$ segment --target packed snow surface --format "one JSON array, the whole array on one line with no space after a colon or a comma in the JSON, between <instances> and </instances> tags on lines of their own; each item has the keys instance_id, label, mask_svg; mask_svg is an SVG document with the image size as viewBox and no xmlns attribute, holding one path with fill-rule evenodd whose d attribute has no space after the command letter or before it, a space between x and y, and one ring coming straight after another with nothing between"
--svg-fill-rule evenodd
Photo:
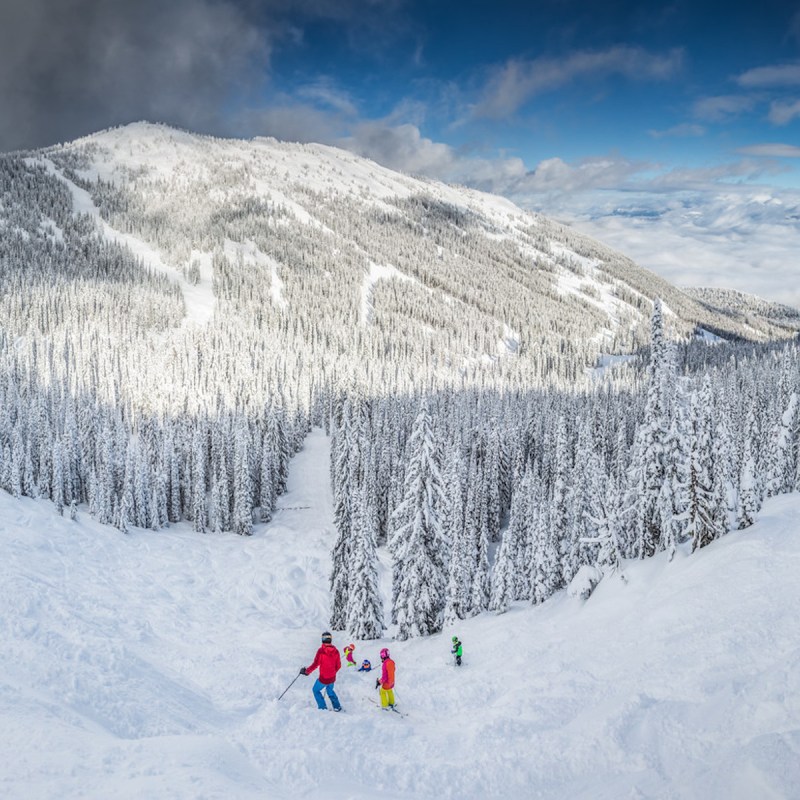
<instances>
[{"instance_id":1,"label":"packed snow surface","mask_svg":"<svg viewBox=\"0 0 800 800\"><path fill-rule=\"evenodd\" d=\"M271 524L257 526L253 537L196 534L183 524L158 532L133 530L127 537L80 514L76 522L55 515L51 503L0 495L0 795L5 798L362 798L797 798L800 784L800 529L800 495L768 500L758 523L690 556L682 550L670 564L663 555L626 566L627 582L606 577L586 602L561 593L537 609L519 603L503 616L484 615L459 625L465 664L456 669L448 657L452 630L424 640L355 642L357 662L388 645L397 663L397 699L407 718L376 708L373 674L343 668L336 686L346 713L318 712L311 697L312 678L300 677L280 702L277 698L313 656L327 623L329 554L334 535L328 473L328 440L316 430L293 462L288 489ZM340 633L333 639L341 649L348 640Z\"/></svg>"}]
</instances>

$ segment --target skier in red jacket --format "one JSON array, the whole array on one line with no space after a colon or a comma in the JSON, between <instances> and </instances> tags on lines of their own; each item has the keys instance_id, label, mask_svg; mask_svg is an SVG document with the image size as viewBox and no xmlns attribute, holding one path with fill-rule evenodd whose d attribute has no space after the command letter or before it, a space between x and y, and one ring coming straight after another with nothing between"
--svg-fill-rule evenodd
<instances>
[{"instance_id":1,"label":"skier in red jacket","mask_svg":"<svg viewBox=\"0 0 800 800\"><path fill-rule=\"evenodd\" d=\"M322 636L322 645L318 650L311 665L300 669L300 674L309 675L319 666L319 677L316 681L312 690L318 706L319 710L328 710L322 692L324 688L331 701L334 711L341 711L341 706L338 698L334 690L334 685L337 673L341 667L341 658L338 650L332 643L332 634L326 631Z\"/></svg>"}]
</instances>

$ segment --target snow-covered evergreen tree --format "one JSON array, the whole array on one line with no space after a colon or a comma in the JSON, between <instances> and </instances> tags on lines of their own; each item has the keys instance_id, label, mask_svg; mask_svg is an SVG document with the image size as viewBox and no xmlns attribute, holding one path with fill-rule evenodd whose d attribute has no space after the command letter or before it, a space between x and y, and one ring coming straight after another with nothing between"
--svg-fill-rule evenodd
<instances>
[{"instance_id":1,"label":"snow-covered evergreen tree","mask_svg":"<svg viewBox=\"0 0 800 800\"><path fill-rule=\"evenodd\" d=\"M633 518L636 554L640 559L651 556L664 547L664 528L671 523L671 516L664 520L662 516L672 504L668 495L671 485L664 486L666 478L666 442L670 422L671 410L668 405L668 390L671 386L672 361L669 349L664 339L661 301L657 298L654 305L651 323L651 351L643 419L637 430L631 474L631 496L635 511Z\"/></svg>"},{"instance_id":2,"label":"snow-covered evergreen tree","mask_svg":"<svg viewBox=\"0 0 800 800\"><path fill-rule=\"evenodd\" d=\"M194 432L192 458L193 468L191 493L192 491L192 513L194 530L201 533L205 533L207 526L206 487L206 460L205 443L202 429L199 425ZM126 481L127 479L127 466L126 468Z\"/></svg>"},{"instance_id":3,"label":"snow-covered evergreen tree","mask_svg":"<svg viewBox=\"0 0 800 800\"><path fill-rule=\"evenodd\" d=\"M369 507L371 500L369 491L363 489L360 493L357 522L354 527L350 561L349 593L347 605L347 629L352 636L359 639L376 639L382 637L384 628L382 601L378 584L376 543L377 531L377 516Z\"/></svg>"},{"instance_id":4,"label":"snow-covered evergreen tree","mask_svg":"<svg viewBox=\"0 0 800 800\"><path fill-rule=\"evenodd\" d=\"M497 613L505 612L514 598L515 580L515 551L516 543L512 539L507 529L505 534L502 538L497 557L491 576L491 594L488 609Z\"/></svg>"},{"instance_id":5,"label":"snow-covered evergreen tree","mask_svg":"<svg viewBox=\"0 0 800 800\"><path fill-rule=\"evenodd\" d=\"M447 511L445 517L446 534L450 545L450 555L447 572L446 595L444 618L444 624L449 627L467 616L471 586L470 581L470 571L464 515L465 511L465 463L459 444L454 444L449 453L445 478L445 495L447 502Z\"/></svg>"},{"instance_id":6,"label":"snow-covered evergreen tree","mask_svg":"<svg viewBox=\"0 0 800 800\"><path fill-rule=\"evenodd\" d=\"M800 411L797 392L791 392L779 419L774 424L769 442L768 457L766 468L766 490L767 496L793 491L797 466L796 461L797 454L795 432Z\"/></svg>"},{"instance_id":7,"label":"snow-covered evergreen tree","mask_svg":"<svg viewBox=\"0 0 800 800\"><path fill-rule=\"evenodd\" d=\"M482 434L477 434L471 450L467 486L467 492L465 516L465 533L467 557L469 592L466 611L467 615L476 615L487 609L491 590L489 556L490 535L489 530L489 507L486 490L486 437Z\"/></svg>"},{"instance_id":8,"label":"snow-covered evergreen tree","mask_svg":"<svg viewBox=\"0 0 800 800\"><path fill-rule=\"evenodd\" d=\"M250 535L252 531L252 484L250 471L249 448L249 432L245 420L240 416L236 421L235 432L234 486L233 523L233 532L242 535Z\"/></svg>"},{"instance_id":9,"label":"snow-covered evergreen tree","mask_svg":"<svg viewBox=\"0 0 800 800\"><path fill-rule=\"evenodd\" d=\"M331 591L331 609L330 626L336 630L343 630L347 623L347 611L349 599L349 568L351 561L352 543L351 539L354 499L357 489L351 482L353 471L350 466L353 449L350 416L350 402L345 400L339 425L334 431L331 454L332 464L334 504L334 519L337 531L337 536L332 553L332 566L330 583Z\"/></svg>"},{"instance_id":10,"label":"snow-covered evergreen tree","mask_svg":"<svg viewBox=\"0 0 800 800\"><path fill-rule=\"evenodd\" d=\"M535 604L542 603L561 587L563 579L560 568L558 546L554 531L549 519L549 507L546 503L543 487L536 481L530 507L530 534L532 538L530 549L532 560L531 577L532 575L531 602Z\"/></svg>"},{"instance_id":11,"label":"snow-covered evergreen tree","mask_svg":"<svg viewBox=\"0 0 800 800\"><path fill-rule=\"evenodd\" d=\"M737 524L740 529L748 527L755 522L761 503L761 499L758 495L758 485L756 480L757 464L757 456L755 448L755 439L758 434L756 419L754 410L751 406L746 420L738 490Z\"/></svg>"},{"instance_id":12,"label":"snow-covered evergreen tree","mask_svg":"<svg viewBox=\"0 0 800 800\"><path fill-rule=\"evenodd\" d=\"M664 479L658 500L658 516L662 523L661 536L658 549L667 550L669 561L673 558L678 544L687 539L689 496L688 492L691 456L688 435L689 431L683 397L680 395L674 407L669 429L665 441Z\"/></svg>"},{"instance_id":13,"label":"snow-covered evergreen tree","mask_svg":"<svg viewBox=\"0 0 800 800\"><path fill-rule=\"evenodd\" d=\"M689 500L687 532L692 536L692 550L704 547L727 532L727 502L722 478L719 471L715 470L714 451L714 406L710 380L706 375L699 394L693 395L692 412L694 435L692 447L688 493Z\"/></svg>"},{"instance_id":14,"label":"snow-covered evergreen tree","mask_svg":"<svg viewBox=\"0 0 800 800\"><path fill-rule=\"evenodd\" d=\"M391 548L400 582L395 603L399 638L403 639L437 632L442 629L445 600L445 577L441 565L442 553L446 543L441 515L445 504L442 479L436 459L436 445L427 404L423 399L417 414L408 444L409 461L405 476L403 501L395 512L397 522L394 526Z\"/></svg>"},{"instance_id":15,"label":"snow-covered evergreen tree","mask_svg":"<svg viewBox=\"0 0 800 800\"><path fill-rule=\"evenodd\" d=\"M599 545L596 564L604 573L612 574L616 573L622 575L622 563L624 559L624 537L622 532L625 520L634 509L624 506L624 494L619 485L616 474L612 472L608 478L605 495L597 508L598 514L589 516L596 528L596 535L588 541Z\"/></svg>"}]
</instances>

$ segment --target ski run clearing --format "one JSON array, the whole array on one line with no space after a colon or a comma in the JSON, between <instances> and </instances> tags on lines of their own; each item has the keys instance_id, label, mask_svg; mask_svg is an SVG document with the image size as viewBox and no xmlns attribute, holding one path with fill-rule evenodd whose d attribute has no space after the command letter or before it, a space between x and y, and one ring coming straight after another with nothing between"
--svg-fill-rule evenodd
<instances>
[{"instance_id":1,"label":"ski run clearing","mask_svg":"<svg viewBox=\"0 0 800 800\"><path fill-rule=\"evenodd\" d=\"M210 255L193 253L199 270L197 283L189 283L179 269L165 263L157 250L147 243L129 233L123 233L114 229L103 219L90 194L70 180L48 158L26 160L32 165L40 165L66 185L72 196L73 214L87 214L93 218L102 237L109 241L128 248L144 265L155 273L163 274L178 285L182 293L186 310L184 324L194 324L201 326L208 324L213 316L216 302L213 290L213 272Z\"/></svg>"},{"instance_id":2,"label":"ski run clearing","mask_svg":"<svg viewBox=\"0 0 800 800\"><path fill-rule=\"evenodd\" d=\"M184 523L159 532L133 530L127 537L80 514L76 522L54 515L52 504L0 494L0 751L0 797L22 800L81 798L460 798L797 798L800 785L800 531L800 495L785 495L768 501L754 527L728 535L690 558L684 549L668 564L665 554L626 566L627 582L607 577L586 603L561 592L538 608L516 603L504 616L483 615L466 621L456 630L464 644L464 667L455 668L449 658L450 631L424 640L356 642L355 659L378 663L378 649L388 645L397 663L397 702L408 718L383 712L374 705L374 676L343 667L336 687L346 713L320 713L311 698L312 678L300 677L280 702L277 698L304 665L310 664L327 623L329 554L334 535L328 471L329 441L315 430L293 462L288 486L272 523L257 526L253 537L196 534ZM333 640L341 650L348 640L340 633Z\"/></svg>"}]
</instances>

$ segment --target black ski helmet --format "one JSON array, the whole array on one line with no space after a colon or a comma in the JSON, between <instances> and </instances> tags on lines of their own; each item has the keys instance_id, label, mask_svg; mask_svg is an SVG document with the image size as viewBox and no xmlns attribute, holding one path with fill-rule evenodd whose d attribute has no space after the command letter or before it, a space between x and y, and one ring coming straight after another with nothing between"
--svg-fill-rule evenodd
<instances>
[{"instance_id":1,"label":"black ski helmet","mask_svg":"<svg viewBox=\"0 0 800 800\"><path fill-rule=\"evenodd\" d=\"M324 632L322 635L322 643L325 644L331 644L332 642L332 634L329 632Z\"/></svg>"}]
</instances>

